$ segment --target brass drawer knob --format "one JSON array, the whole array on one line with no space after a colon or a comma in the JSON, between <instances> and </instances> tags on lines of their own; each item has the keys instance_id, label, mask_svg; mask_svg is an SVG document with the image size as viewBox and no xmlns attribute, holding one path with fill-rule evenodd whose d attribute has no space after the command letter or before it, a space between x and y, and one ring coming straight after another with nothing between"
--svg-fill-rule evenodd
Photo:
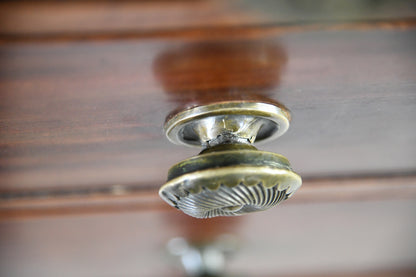
<instances>
[{"instance_id":1,"label":"brass drawer knob","mask_svg":"<svg viewBox=\"0 0 416 277\"><path fill-rule=\"evenodd\" d=\"M269 209L291 196L302 185L301 177L292 170L289 162L284 156L269 152L257 150L252 144L256 141L266 141L277 137L286 132L289 126L290 115L287 110L276 105L256 102L237 102L233 101L206 105L193 108L177 113L166 122L165 131L168 138L172 143L190 146L200 146L204 148L200 154L178 163L169 170L167 183L161 187L159 194L167 203L189 215L198 218L207 218L219 216L231 216Z\"/></svg>"}]
</instances>

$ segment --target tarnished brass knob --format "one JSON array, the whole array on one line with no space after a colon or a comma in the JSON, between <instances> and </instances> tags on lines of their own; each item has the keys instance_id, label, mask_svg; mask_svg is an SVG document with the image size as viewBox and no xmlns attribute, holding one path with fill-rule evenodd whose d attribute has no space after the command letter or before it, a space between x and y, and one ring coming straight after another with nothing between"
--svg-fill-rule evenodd
<instances>
[{"instance_id":1,"label":"tarnished brass knob","mask_svg":"<svg viewBox=\"0 0 416 277\"><path fill-rule=\"evenodd\" d=\"M252 102L224 102L192 108L178 113L169 119L165 125L165 131L168 138L173 143L191 146L201 146L205 149L198 155L185 160L175 165L169 170L167 183L161 187L159 194L168 204L181 210L188 215L198 218L208 218L218 216L231 216L269 209L291 196L300 187L302 182L300 176L292 171L288 160L281 155L257 150L252 144L256 141L263 141L278 137L288 130L290 114L284 108L271 104Z\"/></svg>"}]
</instances>

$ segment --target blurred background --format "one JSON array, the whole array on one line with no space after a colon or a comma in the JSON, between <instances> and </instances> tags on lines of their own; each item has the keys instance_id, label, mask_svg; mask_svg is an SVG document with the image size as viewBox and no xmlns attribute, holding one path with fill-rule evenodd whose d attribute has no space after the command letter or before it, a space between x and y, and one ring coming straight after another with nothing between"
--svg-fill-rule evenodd
<instances>
[{"instance_id":1,"label":"blurred background","mask_svg":"<svg viewBox=\"0 0 416 277\"><path fill-rule=\"evenodd\" d=\"M90 1L1 1L0 6L0 276L360 276L416 276L416 2L400 0L324 1L218 0ZM291 199L268 211L233 218L193 219L170 207L158 197L158 188L164 184L169 167L199 151L169 143L163 132L164 121L171 112L187 106L228 100L277 101L291 110L292 120L288 133L276 140L257 147L262 150L284 154L303 179L303 186Z\"/></svg>"}]
</instances>

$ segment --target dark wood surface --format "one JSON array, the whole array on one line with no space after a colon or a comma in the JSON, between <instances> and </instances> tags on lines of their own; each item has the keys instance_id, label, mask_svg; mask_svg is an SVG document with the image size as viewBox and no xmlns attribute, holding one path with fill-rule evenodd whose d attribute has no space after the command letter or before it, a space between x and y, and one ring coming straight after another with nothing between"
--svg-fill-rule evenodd
<instances>
[{"instance_id":1,"label":"dark wood surface","mask_svg":"<svg viewBox=\"0 0 416 277\"><path fill-rule=\"evenodd\" d=\"M96 214L135 212L167 212L173 209L161 200L158 195L157 188L145 188L133 185L126 186L118 185L84 188L77 188L71 187L64 189L58 188L46 190L34 189L21 192L3 193L0 205L0 219L19 219L64 216L74 216ZM366 201L409 200L416 199L416 178L412 176L377 176L379 177L314 179L304 181L303 186L290 201L287 201L286 205L291 205L315 203L328 203Z\"/></svg>"},{"instance_id":2,"label":"dark wood surface","mask_svg":"<svg viewBox=\"0 0 416 277\"><path fill-rule=\"evenodd\" d=\"M182 236L199 243L214 240L223 233L232 233L239 242L239 250L229 262L228 271L236 275L261 276L415 276L416 132L414 126L416 115L416 26L414 1L336 1L316 1L312 6L306 1L236 1L43 1L37 2L13 1L0 3L0 276L182 276L182 271L166 253L165 246L171 237ZM168 168L175 163L195 154L199 151L169 144L162 129L166 117L179 107L232 99L278 101L292 111L292 124L287 134L275 141L257 147L285 155L304 180L304 185L294 197L273 210L242 217L200 221L181 215L160 200L156 191L165 181Z\"/></svg>"},{"instance_id":3,"label":"dark wood surface","mask_svg":"<svg viewBox=\"0 0 416 277\"><path fill-rule=\"evenodd\" d=\"M230 257L226 270L235 276L414 276L414 258L416 246L414 236L416 229L414 220L415 200L366 201L357 200L351 202L295 204L284 203L277 208L264 212L236 218L224 218L216 220L194 220L173 210L94 215L62 216L0 221L0 272L2 276L146 276L182 276L182 271L167 253L166 244L171 238L179 236L191 237L206 236L218 239L219 234L231 234L237 241L238 251Z\"/></svg>"},{"instance_id":4,"label":"dark wood surface","mask_svg":"<svg viewBox=\"0 0 416 277\"><path fill-rule=\"evenodd\" d=\"M209 96L214 101L222 98L226 91L236 92L246 85L248 93L258 94L278 100L290 109L293 115L292 126L282 138L259 148L284 154L292 163L295 170L305 177L334 175L391 174L414 171L416 162L415 148L416 134L414 127L416 93L415 31L411 29L399 30L317 31L274 36L268 35L261 39L217 40L209 42L217 47L239 49L236 45L250 43L252 47L240 47L241 53L252 56L253 62L262 57L260 49L266 46L275 49L276 64L264 66L259 62L235 70L241 63L240 59L224 65L208 64L208 69L194 73L195 65L204 61L204 42L177 40L154 40L56 43L52 44L3 44L0 48L1 53L0 86L1 157L0 186L2 190L141 183L145 186L159 187L165 179L165 173L172 164L197 153L197 150L173 145L166 140L162 128L166 116L174 109L193 98ZM172 68L171 72L160 72L157 66L166 53L180 57L191 49L195 52L193 64L180 68ZM181 82L180 77L189 73L196 81ZM196 85L210 82L209 91ZM179 79L178 83L169 83L169 79ZM207 74L217 69L221 74ZM249 78L253 72L257 72L254 79ZM224 85L224 73L229 81ZM274 76L270 75L269 68L273 69Z\"/></svg>"},{"instance_id":5,"label":"dark wood surface","mask_svg":"<svg viewBox=\"0 0 416 277\"><path fill-rule=\"evenodd\" d=\"M10 38L29 36L42 38L47 36L62 37L66 35L84 35L89 36L110 34L114 36L164 34L168 32L189 31L200 32L208 29L220 31L226 28L245 28L255 26L268 26L309 25L313 23L328 23L332 25L336 23L385 21L385 23L415 18L416 12L416 6L413 1L405 0L386 1L356 0L339 0L334 3L327 0L318 0L311 4L308 0L284 1L265 0L255 1L233 0L229 1L213 0L135 1L88 1L38 1L34 3L30 1L1 1L0 6L0 35Z\"/></svg>"}]
</instances>

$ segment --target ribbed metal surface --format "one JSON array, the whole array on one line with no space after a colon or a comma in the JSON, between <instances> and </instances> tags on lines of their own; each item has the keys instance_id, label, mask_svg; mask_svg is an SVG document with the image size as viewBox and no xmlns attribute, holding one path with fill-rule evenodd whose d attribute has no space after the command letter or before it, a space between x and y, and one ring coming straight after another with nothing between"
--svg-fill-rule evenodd
<instances>
[{"instance_id":1,"label":"ribbed metal surface","mask_svg":"<svg viewBox=\"0 0 416 277\"><path fill-rule=\"evenodd\" d=\"M230 187L222 185L216 190L211 190L204 188L200 193L192 194L182 197L177 197L176 206L178 208L188 215L198 218L209 218L219 216L231 216L240 215L252 212L266 210L276 205L287 198L286 190L278 191L277 186L266 188L260 183L253 186L247 186L241 183L236 186Z\"/></svg>"}]
</instances>

